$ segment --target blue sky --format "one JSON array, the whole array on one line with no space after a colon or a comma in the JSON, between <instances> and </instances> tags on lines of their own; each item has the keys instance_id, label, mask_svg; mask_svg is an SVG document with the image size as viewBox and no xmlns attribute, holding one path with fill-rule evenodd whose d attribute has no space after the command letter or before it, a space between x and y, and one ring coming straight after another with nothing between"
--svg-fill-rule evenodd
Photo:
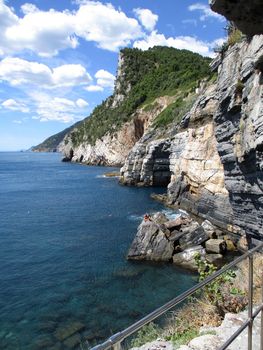
<instances>
[{"instance_id":1,"label":"blue sky","mask_svg":"<svg viewBox=\"0 0 263 350\"><path fill-rule=\"evenodd\" d=\"M26 149L41 142L47 137L58 132L89 115L93 108L112 93L117 66L119 50L124 47L136 47L143 50L156 45L163 45L192 50L206 56L212 56L214 47L223 42L225 35L224 28L226 23L224 18L212 12L209 7L207 1L183 0L114 0L110 1L66 0L38 0L27 2L20 0L0 0L0 151Z\"/></svg>"}]
</instances>

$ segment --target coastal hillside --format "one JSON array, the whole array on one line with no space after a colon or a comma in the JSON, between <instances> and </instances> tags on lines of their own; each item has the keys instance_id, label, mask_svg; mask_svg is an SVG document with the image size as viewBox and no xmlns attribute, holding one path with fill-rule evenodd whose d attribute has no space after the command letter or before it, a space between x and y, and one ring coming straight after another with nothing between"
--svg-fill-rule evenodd
<instances>
[{"instance_id":1,"label":"coastal hillside","mask_svg":"<svg viewBox=\"0 0 263 350\"><path fill-rule=\"evenodd\" d=\"M32 147L31 150L34 152L58 152L59 150L58 146L63 140L66 134L70 132L72 129L72 127L69 127L58 133L49 137L41 143L38 145ZM77 123L73 126L76 127Z\"/></svg>"},{"instance_id":2,"label":"coastal hillside","mask_svg":"<svg viewBox=\"0 0 263 350\"><path fill-rule=\"evenodd\" d=\"M146 51L135 49L122 49L119 56L118 68L114 91L112 95L100 105L96 107L92 114L81 122L74 126L63 135L65 131L48 139L43 143L34 148L35 151L46 149L47 140L51 146L50 150L57 149L64 153L67 158L73 161L82 162L89 164L118 165L123 164L128 153L136 142L142 137L148 127L155 121L155 128L173 120L172 109L182 114L186 111L192 101L191 96L202 79L211 76L209 67L210 59L188 51L164 47L155 47ZM156 118L169 106L166 114Z\"/></svg>"}]
</instances>

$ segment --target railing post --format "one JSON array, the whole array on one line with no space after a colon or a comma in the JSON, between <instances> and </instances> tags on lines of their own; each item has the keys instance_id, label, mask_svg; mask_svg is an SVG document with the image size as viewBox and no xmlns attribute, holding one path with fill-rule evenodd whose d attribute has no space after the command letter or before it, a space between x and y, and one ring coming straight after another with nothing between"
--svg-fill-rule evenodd
<instances>
[{"instance_id":1,"label":"railing post","mask_svg":"<svg viewBox=\"0 0 263 350\"><path fill-rule=\"evenodd\" d=\"M121 342L118 342L114 344L112 348L114 350L121 350L122 349L121 344Z\"/></svg>"},{"instance_id":2,"label":"railing post","mask_svg":"<svg viewBox=\"0 0 263 350\"><path fill-rule=\"evenodd\" d=\"M248 350L252 350L252 341L253 321L253 317L252 319L253 311L253 255L250 255L249 258L249 273L248 284L249 282L248 291L248 299L249 297L248 304L248 318L250 322L249 321L248 330Z\"/></svg>"},{"instance_id":3,"label":"railing post","mask_svg":"<svg viewBox=\"0 0 263 350\"><path fill-rule=\"evenodd\" d=\"M260 337L261 341L260 346L260 350L263 350L263 309L261 309L261 326ZM263 274L262 272L261 283L261 294L262 292L261 298L262 304L263 306Z\"/></svg>"}]
</instances>

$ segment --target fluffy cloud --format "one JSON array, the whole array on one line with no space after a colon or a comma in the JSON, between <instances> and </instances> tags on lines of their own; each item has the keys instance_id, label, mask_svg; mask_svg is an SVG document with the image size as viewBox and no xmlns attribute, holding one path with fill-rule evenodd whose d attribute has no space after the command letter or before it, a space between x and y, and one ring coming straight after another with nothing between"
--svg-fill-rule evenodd
<instances>
[{"instance_id":1,"label":"fluffy cloud","mask_svg":"<svg viewBox=\"0 0 263 350\"><path fill-rule=\"evenodd\" d=\"M6 99L1 105L6 109L14 111L18 111L24 113L28 113L30 111L28 107L23 103L21 102L17 102L16 100L12 99Z\"/></svg>"},{"instance_id":2,"label":"fluffy cloud","mask_svg":"<svg viewBox=\"0 0 263 350\"><path fill-rule=\"evenodd\" d=\"M149 31L153 31L158 20L158 15L157 15L153 13L148 9L144 9L136 8L138 9L134 9L134 12L137 16L142 25Z\"/></svg>"},{"instance_id":3,"label":"fluffy cloud","mask_svg":"<svg viewBox=\"0 0 263 350\"><path fill-rule=\"evenodd\" d=\"M111 4L104 4L100 2L91 1L81 2L77 11L73 12L66 10L61 12L51 9L48 11L41 11L35 5L28 3L24 4L21 8L24 16L20 18L1 0L0 1L0 28L1 32L0 45L0 54L12 54L26 49L36 52L38 55L47 57L57 55L59 51L68 48L76 48L78 44L78 37L90 41L94 41L98 47L112 51L118 51L120 47L126 46L133 40L142 36L141 27L136 19L127 17L125 13L120 10L115 9Z\"/></svg>"},{"instance_id":4,"label":"fluffy cloud","mask_svg":"<svg viewBox=\"0 0 263 350\"><path fill-rule=\"evenodd\" d=\"M88 106L90 104L88 102L83 99L79 98L76 102L76 105L80 108L84 108Z\"/></svg>"},{"instance_id":5,"label":"fluffy cloud","mask_svg":"<svg viewBox=\"0 0 263 350\"><path fill-rule=\"evenodd\" d=\"M146 50L151 47L158 46L166 46L173 47L179 49L184 49L192 51L200 54L204 56L208 56L210 57L214 56L213 48L214 42L210 43L204 42L193 37L187 36L171 37L167 38L162 34L157 33L157 31L153 31L149 36L142 40L136 41L133 46L142 50Z\"/></svg>"},{"instance_id":6,"label":"fluffy cloud","mask_svg":"<svg viewBox=\"0 0 263 350\"><path fill-rule=\"evenodd\" d=\"M114 88L115 76L109 72L103 69L100 70L95 73L95 78L97 79L97 83L96 85L92 85L85 87L85 91L86 90L90 92L95 92L104 91L105 88L109 88L112 89Z\"/></svg>"},{"instance_id":7,"label":"fluffy cloud","mask_svg":"<svg viewBox=\"0 0 263 350\"><path fill-rule=\"evenodd\" d=\"M36 93L31 93L31 98L34 103L36 107L36 114L32 119L37 119L42 122L51 121L57 121L67 123L76 121L83 118L83 108L88 107L88 102L82 99L79 99L75 101L61 97L53 97L47 94L35 92Z\"/></svg>"},{"instance_id":8,"label":"fluffy cloud","mask_svg":"<svg viewBox=\"0 0 263 350\"><path fill-rule=\"evenodd\" d=\"M36 85L46 88L50 88L65 87L86 84L92 80L91 77L84 67L79 64L72 64L64 65L54 68L53 70L44 64L33 62L18 58L7 57L0 62L0 79L9 83L14 86L25 84Z\"/></svg>"},{"instance_id":9,"label":"fluffy cloud","mask_svg":"<svg viewBox=\"0 0 263 350\"><path fill-rule=\"evenodd\" d=\"M205 21L208 18L213 18L223 22L225 21L225 18L222 16L212 11L209 6L201 3L197 3L193 4L188 7L189 11L199 11L201 12L200 19L201 21Z\"/></svg>"},{"instance_id":10,"label":"fluffy cloud","mask_svg":"<svg viewBox=\"0 0 263 350\"><path fill-rule=\"evenodd\" d=\"M105 70L102 69L98 71L97 72L95 75L96 80L97 78L97 85L102 86L100 87L107 88L105 87L113 88L114 86L115 76L109 72Z\"/></svg>"},{"instance_id":11,"label":"fluffy cloud","mask_svg":"<svg viewBox=\"0 0 263 350\"><path fill-rule=\"evenodd\" d=\"M100 86L96 85L92 85L85 87L85 91L86 90L90 92L100 92L104 90L104 88Z\"/></svg>"},{"instance_id":12,"label":"fluffy cloud","mask_svg":"<svg viewBox=\"0 0 263 350\"><path fill-rule=\"evenodd\" d=\"M96 42L98 47L112 51L118 51L120 47L126 46L133 40L142 36L141 27L136 19L127 17L124 12L117 10L110 4L103 4L99 2L92 1L88 1L81 5L75 16L75 31L77 35L87 40Z\"/></svg>"}]
</instances>

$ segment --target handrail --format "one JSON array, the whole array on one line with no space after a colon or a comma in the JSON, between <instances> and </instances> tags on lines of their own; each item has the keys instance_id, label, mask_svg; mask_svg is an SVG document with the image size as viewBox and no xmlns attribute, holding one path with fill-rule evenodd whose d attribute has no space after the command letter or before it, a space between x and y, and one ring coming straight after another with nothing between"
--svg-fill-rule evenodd
<instances>
[{"instance_id":1,"label":"handrail","mask_svg":"<svg viewBox=\"0 0 263 350\"><path fill-rule=\"evenodd\" d=\"M250 327L250 335L248 338L252 337L252 324L253 320L256 316L252 312L252 295L251 290L253 286L253 261L251 258L253 254L263 248L263 242L255 247L211 275L204 280L199 283L168 302L122 331L117 333L113 335L104 342L92 348L91 350L106 350L113 347L119 349L122 341L137 331L144 326L170 310L200 289L207 285L228 270L247 258L249 258L249 287L249 318L245 327ZM263 315L263 301L259 311L261 311ZM222 347L219 349L226 349L226 347ZM247 348L252 349L252 345ZM261 340L262 343L262 337Z\"/></svg>"}]
</instances>

